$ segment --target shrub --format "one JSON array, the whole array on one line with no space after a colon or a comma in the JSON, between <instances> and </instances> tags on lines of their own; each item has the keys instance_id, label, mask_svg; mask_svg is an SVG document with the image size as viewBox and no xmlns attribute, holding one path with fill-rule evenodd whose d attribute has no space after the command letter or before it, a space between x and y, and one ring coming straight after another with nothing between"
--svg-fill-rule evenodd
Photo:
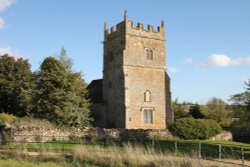
<instances>
[{"instance_id":1,"label":"shrub","mask_svg":"<svg viewBox=\"0 0 250 167\"><path fill-rule=\"evenodd\" d=\"M8 124L12 122L17 118L11 114L0 113L0 126L2 126Z\"/></svg>"},{"instance_id":2,"label":"shrub","mask_svg":"<svg viewBox=\"0 0 250 167\"><path fill-rule=\"evenodd\" d=\"M170 128L173 134L180 137L184 139L208 139L220 133L222 129L221 128L219 124L213 120L207 119L203 119L185 118L180 118L182 119L178 119Z\"/></svg>"}]
</instances>

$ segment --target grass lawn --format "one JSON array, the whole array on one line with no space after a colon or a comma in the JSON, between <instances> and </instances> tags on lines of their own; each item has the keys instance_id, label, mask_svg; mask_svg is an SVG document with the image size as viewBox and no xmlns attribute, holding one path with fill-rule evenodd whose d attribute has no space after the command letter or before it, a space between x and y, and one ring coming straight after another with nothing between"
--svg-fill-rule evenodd
<instances>
[{"instance_id":1,"label":"grass lawn","mask_svg":"<svg viewBox=\"0 0 250 167\"><path fill-rule=\"evenodd\" d=\"M241 143L237 142L229 141L222 141L200 140L177 140L177 153L180 155L198 155L199 144L201 141L201 155L205 158L219 158L219 144L222 144L221 151L221 158L241 159L241 146L245 147L244 148L244 155L246 160L250 160L250 144ZM47 152L51 151L56 152L70 152L82 145L77 143L71 142L65 142L55 141L57 142L43 143L38 143L16 144L9 144L1 147L10 150L17 150L27 149L28 151ZM168 152L175 153L175 140L160 140L154 142L154 146L155 150L159 150L163 152ZM84 144L84 147L89 150L95 151L95 146L103 146L104 150L109 151L113 146L118 147L116 146L122 147L123 143L110 143L105 143L107 144L102 143L94 144L88 143L90 144ZM147 146L151 147L151 143L139 143L133 142L132 144Z\"/></svg>"},{"instance_id":2,"label":"grass lawn","mask_svg":"<svg viewBox=\"0 0 250 167\"><path fill-rule=\"evenodd\" d=\"M60 163L44 162L32 162L24 160L19 160L5 159L7 160L0 159L0 167L67 167L69 166L65 163Z\"/></svg>"},{"instance_id":3,"label":"grass lawn","mask_svg":"<svg viewBox=\"0 0 250 167\"><path fill-rule=\"evenodd\" d=\"M245 159L246 159L250 160L250 144L241 143L237 142L229 141L221 141L201 140L178 140L177 143L177 147L178 153L182 154L191 155L198 155L199 145L200 141L201 143L201 155L206 158L218 158L219 156L219 146L221 143L221 157L223 158L227 158L240 159L241 157L241 146L245 147L244 148L244 153ZM163 152L166 151L175 152L175 141L171 140L165 141L167 140L163 140L155 142L155 147L162 150Z\"/></svg>"}]
</instances>

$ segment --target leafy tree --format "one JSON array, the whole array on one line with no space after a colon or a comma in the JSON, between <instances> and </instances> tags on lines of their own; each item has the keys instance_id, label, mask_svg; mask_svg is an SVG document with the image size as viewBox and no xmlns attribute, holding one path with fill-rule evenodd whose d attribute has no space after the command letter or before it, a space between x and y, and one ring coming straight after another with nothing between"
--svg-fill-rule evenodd
<instances>
[{"instance_id":1,"label":"leafy tree","mask_svg":"<svg viewBox=\"0 0 250 167\"><path fill-rule=\"evenodd\" d=\"M0 112L3 113L3 112L15 115L16 116L22 116L29 115L32 109L32 96L34 83L34 79L30 69L30 65L29 65L28 61L21 58L17 59L6 54L0 57Z\"/></svg>"},{"instance_id":2,"label":"leafy tree","mask_svg":"<svg viewBox=\"0 0 250 167\"><path fill-rule=\"evenodd\" d=\"M35 101L36 101L37 105L35 116L40 118L44 118L57 124L62 126L77 127L81 127L88 126L91 119L89 117L89 102L86 98L87 94L86 88L86 84L82 78L81 74L79 73L72 72L64 66L61 62L57 60L53 57L48 57L42 62L40 69L37 73L36 78L37 85L37 89Z\"/></svg>"},{"instance_id":3,"label":"leafy tree","mask_svg":"<svg viewBox=\"0 0 250 167\"><path fill-rule=\"evenodd\" d=\"M243 129L250 130L250 79L245 83L246 85L246 90L245 92L233 95L230 100L232 101L232 105L234 113L234 117L237 118L239 118L239 120L234 122L233 125L235 128L239 128Z\"/></svg>"},{"instance_id":4,"label":"leafy tree","mask_svg":"<svg viewBox=\"0 0 250 167\"><path fill-rule=\"evenodd\" d=\"M196 119L200 119L204 118L204 114L201 112L200 107L197 103L196 105L191 107L189 111L189 113L192 117Z\"/></svg>"},{"instance_id":5,"label":"leafy tree","mask_svg":"<svg viewBox=\"0 0 250 167\"><path fill-rule=\"evenodd\" d=\"M175 121L180 118L186 117L190 116L187 114L189 113L185 111L185 107L181 104L178 102L178 99L174 99L176 100L172 102L172 106L174 113L174 117Z\"/></svg>"},{"instance_id":6,"label":"leafy tree","mask_svg":"<svg viewBox=\"0 0 250 167\"><path fill-rule=\"evenodd\" d=\"M230 106L221 99L214 97L210 99L209 99L206 105L206 106L203 107L202 110L205 115L205 118L208 119L212 119L216 121L223 127L229 127L231 123L231 111Z\"/></svg>"}]
</instances>

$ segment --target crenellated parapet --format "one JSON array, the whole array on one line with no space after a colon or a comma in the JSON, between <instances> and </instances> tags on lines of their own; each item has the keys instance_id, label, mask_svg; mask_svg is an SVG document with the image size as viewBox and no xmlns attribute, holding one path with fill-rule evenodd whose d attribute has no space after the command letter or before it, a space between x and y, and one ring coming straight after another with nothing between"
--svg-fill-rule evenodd
<instances>
[{"instance_id":1,"label":"crenellated parapet","mask_svg":"<svg viewBox=\"0 0 250 167\"><path fill-rule=\"evenodd\" d=\"M143 24L139 22L136 26L134 25L133 21L130 21L129 19L128 23L128 27L126 28L130 28L132 29L144 31L149 32L159 33L163 31L164 31L165 27L164 28L164 24L163 20L161 26L157 26L157 27L156 31L153 26L154 25L147 25L146 29Z\"/></svg>"},{"instance_id":2,"label":"crenellated parapet","mask_svg":"<svg viewBox=\"0 0 250 167\"><path fill-rule=\"evenodd\" d=\"M104 39L106 40L109 38L111 38L117 35L125 35L123 34L130 35L139 35L144 37L160 38L158 39L165 40L165 26L164 21L162 21L160 26L157 26L156 30L153 26L154 25L147 25L145 28L143 24L139 22L136 24L132 23L134 22L128 19L127 11L125 11L124 17L124 21L121 22L115 26L113 26L110 28L109 29L105 21L104 35Z\"/></svg>"}]
</instances>

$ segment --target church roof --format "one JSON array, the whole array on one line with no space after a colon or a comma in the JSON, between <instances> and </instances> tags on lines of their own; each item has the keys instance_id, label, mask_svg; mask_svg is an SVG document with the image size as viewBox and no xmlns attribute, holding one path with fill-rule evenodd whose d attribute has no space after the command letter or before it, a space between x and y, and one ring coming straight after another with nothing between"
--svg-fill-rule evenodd
<instances>
[{"instance_id":1,"label":"church roof","mask_svg":"<svg viewBox=\"0 0 250 167\"><path fill-rule=\"evenodd\" d=\"M103 79L97 79L99 80L94 80L89 84L87 88L89 93L89 97L92 103L102 103L103 101L102 83Z\"/></svg>"}]
</instances>

